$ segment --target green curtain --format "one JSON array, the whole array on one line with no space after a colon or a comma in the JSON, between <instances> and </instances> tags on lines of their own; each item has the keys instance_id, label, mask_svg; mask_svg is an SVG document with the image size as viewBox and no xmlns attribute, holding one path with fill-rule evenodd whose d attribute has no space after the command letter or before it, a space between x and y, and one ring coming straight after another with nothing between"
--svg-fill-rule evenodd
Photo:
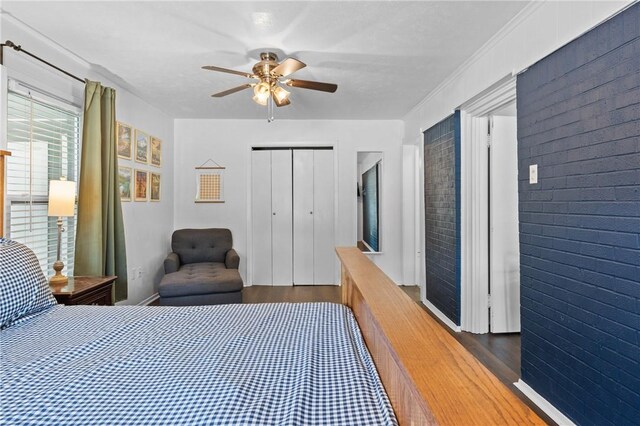
<instances>
[{"instance_id":1,"label":"green curtain","mask_svg":"<svg viewBox=\"0 0 640 426\"><path fill-rule=\"evenodd\" d=\"M115 301L125 300L127 296L127 274L124 226L118 186L118 176L115 110L115 89L103 87L100 82L86 81L78 197L78 212L74 266L75 270L74 275L118 275L114 288Z\"/></svg>"}]
</instances>

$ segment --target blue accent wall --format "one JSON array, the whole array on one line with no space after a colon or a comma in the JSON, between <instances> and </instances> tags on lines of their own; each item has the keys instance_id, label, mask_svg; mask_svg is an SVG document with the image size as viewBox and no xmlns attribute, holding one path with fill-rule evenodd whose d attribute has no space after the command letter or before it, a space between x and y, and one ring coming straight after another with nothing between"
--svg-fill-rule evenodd
<instances>
[{"instance_id":1,"label":"blue accent wall","mask_svg":"<svg viewBox=\"0 0 640 426\"><path fill-rule=\"evenodd\" d=\"M582 425L619 425L640 424L640 4L636 4L543 59L518 76L517 85L522 341L522 379L575 422ZM529 167L538 164L539 183L528 184Z\"/></svg>"},{"instance_id":2,"label":"blue accent wall","mask_svg":"<svg viewBox=\"0 0 640 426\"><path fill-rule=\"evenodd\" d=\"M424 132L425 210L425 246L426 288L427 300L430 302L456 324L460 325L460 113L457 112Z\"/></svg>"}]
</instances>

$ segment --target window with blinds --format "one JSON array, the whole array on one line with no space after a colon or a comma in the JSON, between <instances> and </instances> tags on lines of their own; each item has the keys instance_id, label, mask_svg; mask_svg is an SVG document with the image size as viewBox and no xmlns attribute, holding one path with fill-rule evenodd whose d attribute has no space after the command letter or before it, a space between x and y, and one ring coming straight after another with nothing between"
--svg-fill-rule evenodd
<instances>
[{"instance_id":1,"label":"window with blinds","mask_svg":"<svg viewBox=\"0 0 640 426\"><path fill-rule=\"evenodd\" d=\"M49 180L56 180L63 176L68 180L77 181L78 166L80 109L72 105L67 106L57 101L33 97L31 93L8 92L7 124L7 146L12 155L7 158L7 167L6 232L9 237L26 245L34 251L40 262L41 267L47 276L53 273L52 267L57 255L57 217L48 217L48 198ZM64 273L69 276L73 275L73 261L76 221L75 217L63 217L63 229L61 244L61 259L65 265Z\"/></svg>"}]
</instances>

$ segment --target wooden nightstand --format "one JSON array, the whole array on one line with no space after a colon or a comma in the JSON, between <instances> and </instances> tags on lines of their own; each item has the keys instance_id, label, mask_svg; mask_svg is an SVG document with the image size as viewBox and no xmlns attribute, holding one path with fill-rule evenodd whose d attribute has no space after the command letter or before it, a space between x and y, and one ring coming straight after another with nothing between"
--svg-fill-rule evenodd
<instances>
[{"instance_id":1,"label":"wooden nightstand","mask_svg":"<svg viewBox=\"0 0 640 426\"><path fill-rule=\"evenodd\" d=\"M112 290L113 284L118 276L77 276L68 278L68 283L63 286L51 286L52 292L58 303L66 305L113 305Z\"/></svg>"}]
</instances>

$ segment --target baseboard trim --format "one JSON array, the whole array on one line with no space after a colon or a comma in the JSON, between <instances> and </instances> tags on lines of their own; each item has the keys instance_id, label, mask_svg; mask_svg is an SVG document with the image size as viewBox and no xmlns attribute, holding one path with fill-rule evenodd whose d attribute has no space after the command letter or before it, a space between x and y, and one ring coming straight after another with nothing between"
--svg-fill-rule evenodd
<instances>
[{"instance_id":1,"label":"baseboard trim","mask_svg":"<svg viewBox=\"0 0 640 426\"><path fill-rule=\"evenodd\" d=\"M424 300L423 302L427 308L443 322L450 328L455 332L461 332L461 327L457 325L436 307L430 302L428 300Z\"/></svg>"},{"instance_id":2,"label":"baseboard trim","mask_svg":"<svg viewBox=\"0 0 640 426\"><path fill-rule=\"evenodd\" d=\"M139 306L146 306L155 301L159 299L159 295L158 293L154 293L154 294L147 298L137 304Z\"/></svg>"},{"instance_id":3,"label":"baseboard trim","mask_svg":"<svg viewBox=\"0 0 640 426\"><path fill-rule=\"evenodd\" d=\"M513 385L518 389L554 421L561 426L576 426L573 422L548 401L534 390L521 379Z\"/></svg>"}]
</instances>

